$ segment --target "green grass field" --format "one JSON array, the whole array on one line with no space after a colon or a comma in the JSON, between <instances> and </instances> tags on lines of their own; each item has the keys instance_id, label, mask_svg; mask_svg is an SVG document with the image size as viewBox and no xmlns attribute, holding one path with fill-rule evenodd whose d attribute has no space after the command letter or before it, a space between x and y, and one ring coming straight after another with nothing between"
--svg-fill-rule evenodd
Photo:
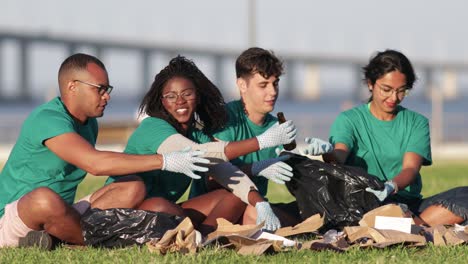
<instances>
[{"instance_id":1,"label":"green grass field","mask_svg":"<svg viewBox=\"0 0 468 264\"><path fill-rule=\"evenodd\" d=\"M59 248L51 252L43 252L36 249L0 249L0 263L195 263L311 263L445 263L468 263L468 246L440 247L429 246L422 248L408 248L401 246L383 249L351 249L344 253L336 253L328 251L317 252L309 250L286 252L272 255L256 256L240 256L230 250L208 248L194 255L171 254L164 256L160 256L150 253L146 247L136 247L112 250L87 248L79 249ZM429 196L449 189L458 186L468 185L468 162L436 162L433 166L422 168L423 182L423 196ZM79 188L77 197L83 196L102 186L106 177L98 177L88 176ZM283 185L270 184L269 197L271 202L289 201L293 199Z\"/></svg>"},{"instance_id":2,"label":"green grass field","mask_svg":"<svg viewBox=\"0 0 468 264\"><path fill-rule=\"evenodd\" d=\"M426 197L452 188L456 186L463 186L468 185L468 161L466 162L447 162L435 163L431 166L422 168L421 174L423 179L423 195ZM107 177L98 177L88 176L79 187L77 193L77 198L80 198L100 188L104 183ZM283 202L292 201L294 198L290 195L285 186L272 183L269 184L268 197L271 202ZM181 200L186 199L186 195L181 198Z\"/></svg>"}]
</instances>

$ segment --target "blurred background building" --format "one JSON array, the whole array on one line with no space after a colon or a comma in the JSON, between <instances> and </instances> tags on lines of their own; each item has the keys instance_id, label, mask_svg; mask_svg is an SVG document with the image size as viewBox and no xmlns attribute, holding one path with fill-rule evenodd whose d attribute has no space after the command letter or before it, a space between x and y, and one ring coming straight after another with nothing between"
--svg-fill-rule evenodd
<instances>
[{"instance_id":1,"label":"blurred background building","mask_svg":"<svg viewBox=\"0 0 468 264\"><path fill-rule=\"evenodd\" d=\"M235 82L234 61L241 51L254 45L272 50L286 63L286 73L280 83L280 98L274 111L283 111L288 119L294 119L300 130L299 137L312 136L327 138L330 126L339 112L366 101L368 93L362 82L362 67L374 53L388 48L400 50L410 58L416 69L419 78L410 96L404 100L403 105L427 116L431 121L432 142L434 147L450 145L456 148L468 143L468 29L467 2L460 0L447 1L399 0L389 1L362 0L358 1L254 0L221 1L217 0L130 1L118 0L84 0L76 2L53 0L36 1L16 0L0 0L0 144L7 145L15 143L22 121L33 108L58 94L57 73L60 63L72 53L83 52L95 55L106 64L114 90L111 101L100 124L108 130L99 142L125 144L125 138L133 129L139 102L156 74L175 55L180 54L192 59L220 88L228 101L239 97Z\"/></svg>"}]
</instances>

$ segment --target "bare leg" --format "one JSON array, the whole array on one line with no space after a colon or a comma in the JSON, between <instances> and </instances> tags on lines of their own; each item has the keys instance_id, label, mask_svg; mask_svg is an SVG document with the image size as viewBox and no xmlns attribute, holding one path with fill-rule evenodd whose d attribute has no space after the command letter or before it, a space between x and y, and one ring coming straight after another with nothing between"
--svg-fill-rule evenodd
<instances>
[{"instance_id":1,"label":"bare leg","mask_svg":"<svg viewBox=\"0 0 468 264\"><path fill-rule=\"evenodd\" d=\"M205 235L215 230L217 225L216 218L223 218L231 222L236 223L241 216L246 206L240 199L230 192L224 189L219 189L183 202L182 207L191 220L201 233Z\"/></svg>"},{"instance_id":2,"label":"bare leg","mask_svg":"<svg viewBox=\"0 0 468 264\"><path fill-rule=\"evenodd\" d=\"M255 207L251 205L248 205L245 210L243 216L241 224L246 225L251 225L256 224L257 212Z\"/></svg>"},{"instance_id":3,"label":"bare leg","mask_svg":"<svg viewBox=\"0 0 468 264\"><path fill-rule=\"evenodd\" d=\"M18 202L18 213L21 220L30 228L36 230L44 230L48 233L64 241L75 244L83 245L84 243L83 237L81 232L80 217L77 211L67 204L65 202L59 195L52 190L46 187L40 187L23 196Z\"/></svg>"},{"instance_id":4,"label":"bare leg","mask_svg":"<svg viewBox=\"0 0 468 264\"><path fill-rule=\"evenodd\" d=\"M90 200L92 208L106 209L111 208L135 208L142 202L146 195L146 191L145 186L143 182L140 177L134 176L124 176L117 181L103 187L98 190L92 195Z\"/></svg>"},{"instance_id":5,"label":"bare leg","mask_svg":"<svg viewBox=\"0 0 468 264\"><path fill-rule=\"evenodd\" d=\"M430 226L434 226L440 224L446 224L444 225L459 223L463 222L464 220L463 218L453 213L446 208L440 205L432 205L427 208L421 213L419 217L427 224Z\"/></svg>"},{"instance_id":6,"label":"bare leg","mask_svg":"<svg viewBox=\"0 0 468 264\"><path fill-rule=\"evenodd\" d=\"M144 200L138 208L138 209L151 211L158 212L162 212L170 214L184 217L185 215L184 211L180 206L161 197L153 197L155 198L151 198Z\"/></svg>"}]
</instances>

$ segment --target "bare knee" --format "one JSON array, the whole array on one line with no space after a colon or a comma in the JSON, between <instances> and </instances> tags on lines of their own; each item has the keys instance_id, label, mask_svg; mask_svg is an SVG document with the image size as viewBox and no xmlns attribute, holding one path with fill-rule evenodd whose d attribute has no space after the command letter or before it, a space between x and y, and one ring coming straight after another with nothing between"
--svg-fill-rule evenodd
<instances>
[{"instance_id":1,"label":"bare knee","mask_svg":"<svg viewBox=\"0 0 468 264\"><path fill-rule=\"evenodd\" d=\"M160 197L155 197L144 200L137 209L152 211L157 212L169 213L168 214L180 216L185 216L183 209L178 205L164 198Z\"/></svg>"},{"instance_id":2,"label":"bare knee","mask_svg":"<svg viewBox=\"0 0 468 264\"><path fill-rule=\"evenodd\" d=\"M224 207L236 212L240 212L244 211L243 216L245 217L241 217L242 213L237 214L237 217L233 217L236 219L226 219L231 221L233 220L238 222L240 217L243 220L239 220L244 224L255 223L256 215L256 211L254 207L248 205L244 202L238 197L231 192L225 189L218 189L211 192L210 195L217 197L217 204L220 203ZM230 213L229 215L235 216ZM247 209L250 207L252 209ZM248 223L243 223L246 221ZM228 215L225 215L224 218Z\"/></svg>"},{"instance_id":3,"label":"bare knee","mask_svg":"<svg viewBox=\"0 0 468 264\"><path fill-rule=\"evenodd\" d=\"M29 227L36 230L43 229L44 224L52 219L56 219L65 216L67 213L68 207L64 200L59 195L49 188L45 187L40 187L23 196L18 202L18 214L21 220Z\"/></svg>"},{"instance_id":4,"label":"bare knee","mask_svg":"<svg viewBox=\"0 0 468 264\"><path fill-rule=\"evenodd\" d=\"M18 206L18 210L22 210L24 209L29 211L29 213L34 214L50 215L51 214L56 215L62 213L64 214L66 210L66 203L56 192L51 189L47 187L39 187L30 192L20 199Z\"/></svg>"},{"instance_id":5,"label":"bare knee","mask_svg":"<svg viewBox=\"0 0 468 264\"><path fill-rule=\"evenodd\" d=\"M439 225L440 224L445 225L449 225L461 223L465 220L463 218L455 214L443 206L441 205L431 205L422 212L419 217L428 225L431 226Z\"/></svg>"},{"instance_id":6,"label":"bare knee","mask_svg":"<svg viewBox=\"0 0 468 264\"><path fill-rule=\"evenodd\" d=\"M128 176L120 177L117 181L111 184L112 188L116 188L117 189L124 195L128 195L128 197L136 198L140 198L142 202L146 195L146 190L145 185L142 179L139 177L135 175L130 175Z\"/></svg>"},{"instance_id":7,"label":"bare knee","mask_svg":"<svg viewBox=\"0 0 468 264\"><path fill-rule=\"evenodd\" d=\"M241 199L232 193L232 192L225 189L216 189L218 190L211 191L209 194L218 198L216 200L221 202L227 206L229 206L237 208L243 207L242 210L244 210L246 205Z\"/></svg>"},{"instance_id":8,"label":"bare knee","mask_svg":"<svg viewBox=\"0 0 468 264\"><path fill-rule=\"evenodd\" d=\"M140 180L134 180L132 181L118 181L105 186L93 194L90 200L91 202L91 207L103 209L119 207L126 208L134 208L138 206L144 199L146 195L146 190L144 182Z\"/></svg>"},{"instance_id":9,"label":"bare knee","mask_svg":"<svg viewBox=\"0 0 468 264\"><path fill-rule=\"evenodd\" d=\"M119 182L115 184L120 185L116 187L121 189L121 194L136 202L134 203L141 203L144 199L146 195L146 190L144 182L139 180L134 180L136 181L120 182Z\"/></svg>"},{"instance_id":10,"label":"bare knee","mask_svg":"<svg viewBox=\"0 0 468 264\"><path fill-rule=\"evenodd\" d=\"M213 190L212 193L216 193L218 195L226 195L230 193L228 190L221 188L219 189Z\"/></svg>"},{"instance_id":11,"label":"bare knee","mask_svg":"<svg viewBox=\"0 0 468 264\"><path fill-rule=\"evenodd\" d=\"M231 192L225 189L218 189L214 191L211 191L215 193L216 197L217 195L220 199L221 200L222 198L223 203L226 202L232 202L241 204L245 204L242 200Z\"/></svg>"}]
</instances>

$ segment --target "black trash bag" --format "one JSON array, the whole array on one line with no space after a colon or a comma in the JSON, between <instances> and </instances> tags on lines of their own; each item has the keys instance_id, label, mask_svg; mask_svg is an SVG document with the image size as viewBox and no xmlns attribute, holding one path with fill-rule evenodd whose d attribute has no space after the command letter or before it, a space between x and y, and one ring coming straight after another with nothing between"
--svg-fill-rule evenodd
<instances>
[{"instance_id":1,"label":"black trash bag","mask_svg":"<svg viewBox=\"0 0 468 264\"><path fill-rule=\"evenodd\" d=\"M123 208L115 208L103 210L95 208L89 210L82 216L81 221L82 231L84 238L85 244L90 246L111 248L118 247L123 247L133 245L141 245L149 241L154 238L161 238L167 230L176 228L183 219L181 217L162 213L142 210Z\"/></svg>"},{"instance_id":2,"label":"black trash bag","mask_svg":"<svg viewBox=\"0 0 468 264\"><path fill-rule=\"evenodd\" d=\"M281 155L291 155L291 159L284 161L293 168L293 177L286 185L291 194L296 198L300 212L301 218L304 220L309 217L318 213L324 217L324 229L340 229L345 226L357 225L359 221L365 213L379 206L380 202L373 194L365 191L366 186L379 190L383 190L385 184L376 177L368 174L359 168L341 165L325 163L317 160L312 160L304 156L291 153L282 153Z\"/></svg>"}]
</instances>

